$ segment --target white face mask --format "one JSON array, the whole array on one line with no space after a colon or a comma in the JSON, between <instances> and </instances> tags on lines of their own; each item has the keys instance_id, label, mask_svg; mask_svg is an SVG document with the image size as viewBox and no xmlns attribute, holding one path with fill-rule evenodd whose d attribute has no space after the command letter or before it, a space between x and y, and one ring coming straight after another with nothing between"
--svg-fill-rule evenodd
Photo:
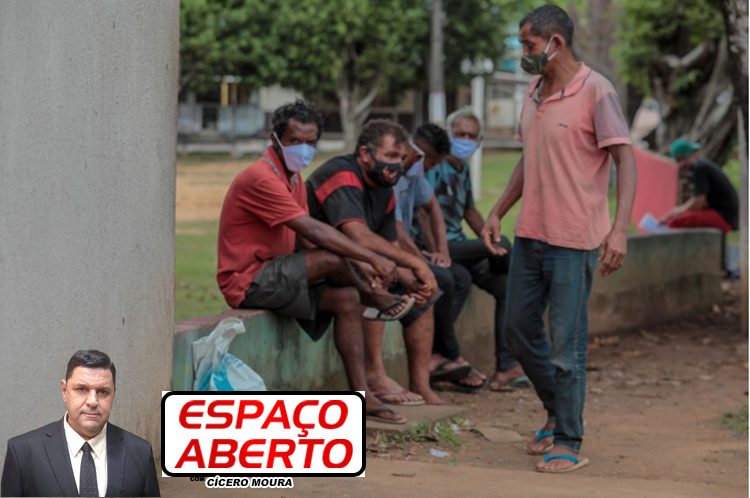
<instances>
[{"instance_id":1,"label":"white face mask","mask_svg":"<svg viewBox=\"0 0 750 498\"><path fill-rule=\"evenodd\" d=\"M274 131L273 135L282 151L286 167L289 171L296 172L301 172L309 166L316 152L316 148L304 143L291 146L283 146L277 134Z\"/></svg>"},{"instance_id":2,"label":"white face mask","mask_svg":"<svg viewBox=\"0 0 750 498\"><path fill-rule=\"evenodd\" d=\"M409 143L411 147L415 150L420 157L419 161L412 165L406 173L406 177L419 177L424 175L424 159L425 153L417 146L410 139Z\"/></svg>"}]
</instances>

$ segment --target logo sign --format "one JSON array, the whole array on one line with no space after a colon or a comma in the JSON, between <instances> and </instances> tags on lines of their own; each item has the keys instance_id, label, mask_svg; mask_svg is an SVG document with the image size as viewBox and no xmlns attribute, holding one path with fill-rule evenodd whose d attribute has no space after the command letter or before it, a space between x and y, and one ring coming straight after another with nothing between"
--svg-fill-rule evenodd
<instances>
[{"instance_id":1,"label":"logo sign","mask_svg":"<svg viewBox=\"0 0 750 498\"><path fill-rule=\"evenodd\" d=\"M355 392L254 392L249 394L220 392L192 392L168 392L162 399L162 469L168 476L232 476L239 477L256 475L287 477L314 476L358 476L365 471L365 451L364 396Z\"/></svg>"}]
</instances>

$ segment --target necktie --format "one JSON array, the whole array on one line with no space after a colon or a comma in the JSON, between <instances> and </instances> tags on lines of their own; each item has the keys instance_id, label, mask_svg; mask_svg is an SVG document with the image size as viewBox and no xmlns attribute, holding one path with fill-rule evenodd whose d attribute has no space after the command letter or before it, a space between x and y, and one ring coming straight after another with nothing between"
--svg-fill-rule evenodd
<instances>
[{"instance_id":1,"label":"necktie","mask_svg":"<svg viewBox=\"0 0 750 498\"><path fill-rule=\"evenodd\" d=\"M92 449L88 442L85 442L82 448L83 453L81 462L80 473L80 477L79 496L84 497L98 497L99 495L96 471L94 460L91 454Z\"/></svg>"}]
</instances>

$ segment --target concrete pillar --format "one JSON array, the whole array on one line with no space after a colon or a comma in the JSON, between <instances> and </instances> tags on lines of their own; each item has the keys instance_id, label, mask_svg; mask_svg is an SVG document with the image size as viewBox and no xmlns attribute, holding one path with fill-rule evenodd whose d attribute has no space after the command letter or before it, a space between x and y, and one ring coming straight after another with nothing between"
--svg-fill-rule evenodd
<instances>
[{"instance_id":1,"label":"concrete pillar","mask_svg":"<svg viewBox=\"0 0 750 498\"><path fill-rule=\"evenodd\" d=\"M0 353L0 452L4 452L7 439L62 418L66 410L59 388L69 359L78 349L99 349L109 354L117 368L117 393L109 421L150 441L158 459L160 451L160 392L171 387L174 284L174 219L179 30L179 0L127 0L3 0L0 4Z\"/></svg>"}]
</instances>

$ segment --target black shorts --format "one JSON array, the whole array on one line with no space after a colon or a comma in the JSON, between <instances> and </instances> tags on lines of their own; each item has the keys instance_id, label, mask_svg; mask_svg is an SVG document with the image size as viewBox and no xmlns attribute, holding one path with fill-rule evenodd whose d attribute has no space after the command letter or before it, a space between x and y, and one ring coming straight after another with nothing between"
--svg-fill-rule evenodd
<instances>
[{"instance_id":1,"label":"black shorts","mask_svg":"<svg viewBox=\"0 0 750 498\"><path fill-rule=\"evenodd\" d=\"M333 318L332 314L320 311L319 306L321 296L327 284L323 281L312 285L308 285L306 257L305 250L290 255L276 257L265 265L256 275L250 287L245 294L245 300L240 304L240 308L249 309L265 309L281 315L296 318L299 324L309 335L313 341L319 340L330 325Z\"/></svg>"}]
</instances>

